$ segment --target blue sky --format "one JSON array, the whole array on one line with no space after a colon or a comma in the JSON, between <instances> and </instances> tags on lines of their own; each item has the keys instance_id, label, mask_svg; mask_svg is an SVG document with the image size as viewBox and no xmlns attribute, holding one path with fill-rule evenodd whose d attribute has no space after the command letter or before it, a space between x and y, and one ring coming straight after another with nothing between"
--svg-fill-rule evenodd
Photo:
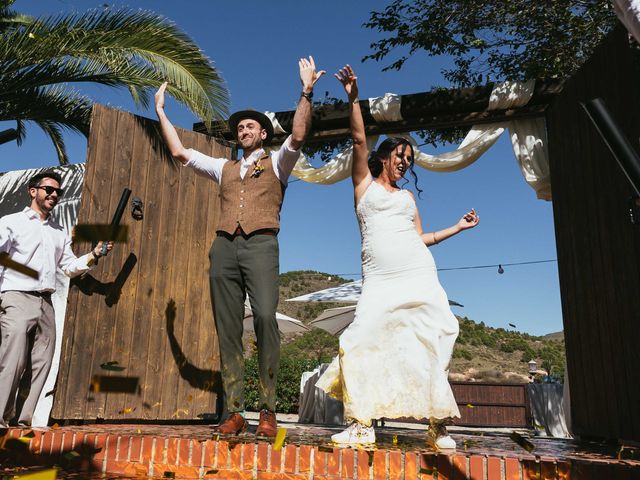
<instances>
[{"instance_id":1,"label":"blue sky","mask_svg":"<svg viewBox=\"0 0 640 480\"><path fill-rule=\"evenodd\" d=\"M425 91L434 85L447 86L439 70L451 60L416 53L399 72L381 72L384 63L359 61L370 51L369 45L380 37L378 33L361 27L372 10L384 8L389 1L371 0L367 2L344 1L302 2L289 0L232 2L204 0L181 2L158 0L111 2L88 0L17 0L14 9L36 16L99 7L105 4L152 10L171 19L195 40L216 65L230 90L232 111L244 108L275 111L293 110L300 88L296 59L313 54L318 67L328 71L316 87L316 96L322 96L326 90L332 96L343 98L342 88L331 74L346 63L352 64L359 76L361 98L383 95L386 91L403 94ZM426 231L452 226L470 208L476 208L481 218L480 226L432 248L438 267L443 268L556 259L552 203L537 200L533 191L523 180L507 137L503 136L494 147L472 166L455 173L434 173L418 168L419 184L424 191L418 205ZM348 180L332 186L317 186L298 181L291 184L286 193L280 238L281 271L309 269L357 277L360 270L360 239L353 209L352 188ZM543 334L563 329L556 262L507 268L502 276L494 269L442 271L439 278L450 298L464 304L464 308L454 308L455 313L495 327L509 328L511 322L520 330L535 334ZM0 171L55 165L57 160L51 143L32 127L25 143L20 149L13 144L0 145ZM137 111L125 92L101 87L90 87L82 90L104 103L153 118L154 111ZM174 124L188 129L197 119L185 109L169 100L166 110ZM68 149L72 162L84 162L86 154L86 140L81 136L67 135ZM0 129L13 126L0 121Z\"/></svg>"}]
</instances>

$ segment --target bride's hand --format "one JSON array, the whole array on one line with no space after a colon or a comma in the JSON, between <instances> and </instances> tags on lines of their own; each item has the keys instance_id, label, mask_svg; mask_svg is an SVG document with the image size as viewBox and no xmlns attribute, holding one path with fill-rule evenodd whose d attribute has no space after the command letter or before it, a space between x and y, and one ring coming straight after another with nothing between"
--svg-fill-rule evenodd
<instances>
[{"instance_id":1,"label":"bride's hand","mask_svg":"<svg viewBox=\"0 0 640 480\"><path fill-rule=\"evenodd\" d=\"M457 224L460 230L464 230L475 227L479 222L479 217L476 212L475 209L471 209L471 210L463 216Z\"/></svg>"},{"instance_id":2,"label":"bride's hand","mask_svg":"<svg viewBox=\"0 0 640 480\"><path fill-rule=\"evenodd\" d=\"M350 101L358 98L358 92L357 77L351 66L347 64L347 65L338 71L339 72L333 75L341 82Z\"/></svg>"}]
</instances>

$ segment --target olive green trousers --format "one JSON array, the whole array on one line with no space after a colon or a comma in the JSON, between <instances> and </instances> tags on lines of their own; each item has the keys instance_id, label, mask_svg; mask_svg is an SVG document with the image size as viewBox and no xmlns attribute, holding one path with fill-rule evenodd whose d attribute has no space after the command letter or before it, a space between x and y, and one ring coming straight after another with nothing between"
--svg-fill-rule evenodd
<instances>
[{"instance_id":1,"label":"olive green trousers","mask_svg":"<svg viewBox=\"0 0 640 480\"><path fill-rule=\"evenodd\" d=\"M260 383L259 388L259 409L276 410L276 385L280 359L280 337L276 317L279 294L279 249L277 236L262 234L250 236L231 236L220 234L216 237L210 252L210 288L216 327L218 336L225 407L226 412L237 412L245 409L244 385L243 326L245 295L249 298L253 314L253 323L257 341Z\"/></svg>"}]
</instances>

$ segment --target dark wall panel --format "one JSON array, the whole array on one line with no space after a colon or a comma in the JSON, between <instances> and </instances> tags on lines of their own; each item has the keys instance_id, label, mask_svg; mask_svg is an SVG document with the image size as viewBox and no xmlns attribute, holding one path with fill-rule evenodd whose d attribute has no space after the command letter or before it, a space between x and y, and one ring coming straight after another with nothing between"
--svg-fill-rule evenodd
<instances>
[{"instance_id":1,"label":"dark wall panel","mask_svg":"<svg viewBox=\"0 0 640 480\"><path fill-rule=\"evenodd\" d=\"M607 39L578 73L566 83L563 92L547 112L547 123L558 261L572 407L573 432L584 436L640 440L640 377L638 370L640 358L640 225L631 225L628 214L628 202L634 191L579 103L602 96L636 150L640 136L640 59L637 49L630 47L626 32L621 27Z\"/></svg>"}]
</instances>

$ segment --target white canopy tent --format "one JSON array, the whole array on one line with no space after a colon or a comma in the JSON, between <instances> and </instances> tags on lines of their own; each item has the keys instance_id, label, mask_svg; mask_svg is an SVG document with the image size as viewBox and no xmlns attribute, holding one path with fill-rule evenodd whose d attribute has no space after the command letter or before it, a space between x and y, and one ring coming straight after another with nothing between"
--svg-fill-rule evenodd
<instances>
[{"instance_id":1,"label":"white canopy tent","mask_svg":"<svg viewBox=\"0 0 640 480\"><path fill-rule=\"evenodd\" d=\"M296 333L303 333L310 330L309 327L305 326L301 321L278 312L276 312L276 319L279 331L283 334ZM248 297L245 301L245 306L243 326L245 332L254 331L253 314Z\"/></svg>"},{"instance_id":2,"label":"white canopy tent","mask_svg":"<svg viewBox=\"0 0 640 480\"><path fill-rule=\"evenodd\" d=\"M286 300L288 302L308 302L312 301L321 302L350 303L358 303L362 290L362 280L358 280L307 294ZM465 306L453 300L449 300L449 305L454 306L462 307Z\"/></svg>"},{"instance_id":3,"label":"white canopy tent","mask_svg":"<svg viewBox=\"0 0 640 480\"><path fill-rule=\"evenodd\" d=\"M310 322L310 326L322 329L335 336L340 336L344 331L353 321L355 317L355 304L342 307L327 309L322 312L317 318Z\"/></svg>"},{"instance_id":4,"label":"white canopy tent","mask_svg":"<svg viewBox=\"0 0 640 480\"><path fill-rule=\"evenodd\" d=\"M308 302L312 301L321 302L357 303L360 297L362 289L362 280L346 283L338 286L325 289L286 300L288 302Z\"/></svg>"}]
</instances>

